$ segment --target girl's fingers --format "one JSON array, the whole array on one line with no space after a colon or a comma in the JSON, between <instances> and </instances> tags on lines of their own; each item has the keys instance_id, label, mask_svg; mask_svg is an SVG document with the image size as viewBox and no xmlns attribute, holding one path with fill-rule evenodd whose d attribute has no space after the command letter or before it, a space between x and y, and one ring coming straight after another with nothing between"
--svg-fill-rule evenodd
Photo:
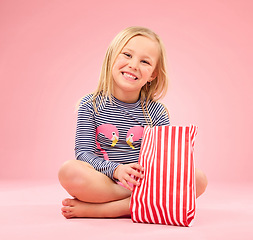
<instances>
[{"instance_id":1,"label":"girl's fingers","mask_svg":"<svg viewBox=\"0 0 253 240\"><path fill-rule=\"evenodd\" d=\"M121 182L124 186L125 187L129 190L132 191L133 190L131 186L127 183L127 181L123 179Z\"/></svg>"},{"instance_id":2,"label":"girl's fingers","mask_svg":"<svg viewBox=\"0 0 253 240\"><path fill-rule=\"evenodd\" d=\"M132 186L128 185L131 184L138 186L141 184L139 182L135 180L135 176L137 178L143 178L144 176L142 172L144 169L142 166L136 163L131 163L133 164L122 165L121 169L119 168L118 168L120 172L119 173L119 179L125 188L129 189L131 191L133 190Z\"/></svg>"},{"instance_id":3,"label":"girl's fingers","mask_svg":"<svg viewBox=\"0 0 253 240\"><path fill-rule=\"evenodd\" d=\"M134 185L138 186L141 184L132 177L134 176L128 176L130 175L126 176L125 181L128 183L130 183Z\"/></svg>"},{"instance_id":4,"label":"girl's fingers","mask_svg":"<svg viewBox=\"0 0 253 240\"><path fill-rule=\"evenodd\" d=\"M139 182L135 180L131 177L130 178L128 181L128 182L133 184L134 185L138 186L141 184Z\"/></svg>"},{"instance_id":5,"label":"girl's fingers","mask_svg":"<svg viewBox=\"0 0 253 240\"><path fill-rule=\"evenodd\" d=\"M131 164L130 164L132 168L136 169L140 171L144 171L144 168L140 165L137 163L133 163Z\"/></svg>"},{"instance_id":6,"label":"girl's fingers","mask_svg":"<svg viewBox=\"0 0 253 240\"><path fill-rule=\"evenodd\" d=\"M144 176L142 173L137 171L133 169L130 169L128 173L130 175L132 175L138 178L143 178Z\"/></svg>"}]
</instances>

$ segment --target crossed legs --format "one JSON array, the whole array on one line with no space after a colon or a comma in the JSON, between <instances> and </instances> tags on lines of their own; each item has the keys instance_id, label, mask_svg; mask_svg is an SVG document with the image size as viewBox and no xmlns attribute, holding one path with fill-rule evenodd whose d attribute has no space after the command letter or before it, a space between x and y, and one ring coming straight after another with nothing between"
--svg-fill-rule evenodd
<instances>
[{"instance_id":1,"label":"crossed legs","mask_svg":"<svg viewBox=\"0 0 253 240\"><path fill-rule=\"evenodd\" d=\"M78 160L71 160L66 162L65 162L59 171L59 180L61 184L74 199L68 199L63 200L62 214L67 218L78 217L108 218L112 218L124 216L130 216L130 211L129 207L131 192L113 181L103 174L97 171L89 164ZM204 191L207 185L207 181L206 177L202 171L196 168L196 194L198 198Z\"/></svg>"}]
</instances>

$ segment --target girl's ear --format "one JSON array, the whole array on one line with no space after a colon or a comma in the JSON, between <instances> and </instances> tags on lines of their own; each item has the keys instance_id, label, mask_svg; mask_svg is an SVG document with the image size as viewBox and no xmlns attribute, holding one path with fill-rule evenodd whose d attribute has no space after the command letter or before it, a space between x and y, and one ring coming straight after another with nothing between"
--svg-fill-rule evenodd
<instances>
[{"instance_id":1,"label":"girl's ear","mask_svg":"<svg viewBox=\"0 0 253 240\"><path fill-rule=\"evenodd\" d=\"M158 74L157 69L155 69L152 74L151 77L150 81L154 80L157 76Z\"/></svg>"}]
</instances>

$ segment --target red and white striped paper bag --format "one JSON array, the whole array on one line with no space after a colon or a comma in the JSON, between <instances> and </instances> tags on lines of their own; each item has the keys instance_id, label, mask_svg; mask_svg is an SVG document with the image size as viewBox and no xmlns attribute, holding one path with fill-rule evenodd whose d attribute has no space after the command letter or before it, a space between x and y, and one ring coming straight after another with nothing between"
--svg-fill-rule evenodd
<instances>
[{"instance_id":1,"label":"red and white striped paper bag","mask_svg":"<svg viewBox=\"0 0 253 240\"><path fill-rule=\"evenodd\" d=\"M184 226L191 226L193 220L195 216L195 202L196 198L195 191L195 167L193 154L195 138L197 131L197 127L193 125L189 126L167 126L145 127L143 135L142 145L140 150L139 163L145 170L143 179L136 179L140 182L140 186L134 188L131 198L130 209L133 222L154 223Z\"/></svg>"}]
</instances>

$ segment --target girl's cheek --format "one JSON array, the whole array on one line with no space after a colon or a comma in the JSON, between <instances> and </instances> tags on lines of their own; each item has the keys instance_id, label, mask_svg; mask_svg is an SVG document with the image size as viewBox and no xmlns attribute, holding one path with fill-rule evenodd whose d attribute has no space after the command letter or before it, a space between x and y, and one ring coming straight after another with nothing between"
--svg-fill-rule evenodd
<instances>
[{"instance_id":1,"label":"girl's cheek","mask_svg":"<svg viewBox=\"0 0 253 240\"><path fill-rule=\"evenodd\" d=\"M145 76L150 76L150 78L153 72L153 69L151 67L149 68L142 69L144 70L142 71Z\"/></svg>"},{"instance_id":2,"label":"girl's cheek","mask_svg":"<svg viewBox=\"0 0 253 240\"><path fill-rule=\"evenodd\" d=\"M126 63L125 59L119 58L115 61L115 62L114 66L119 67L120 67L126 64Z\"/></svg>"}]
</instances>

